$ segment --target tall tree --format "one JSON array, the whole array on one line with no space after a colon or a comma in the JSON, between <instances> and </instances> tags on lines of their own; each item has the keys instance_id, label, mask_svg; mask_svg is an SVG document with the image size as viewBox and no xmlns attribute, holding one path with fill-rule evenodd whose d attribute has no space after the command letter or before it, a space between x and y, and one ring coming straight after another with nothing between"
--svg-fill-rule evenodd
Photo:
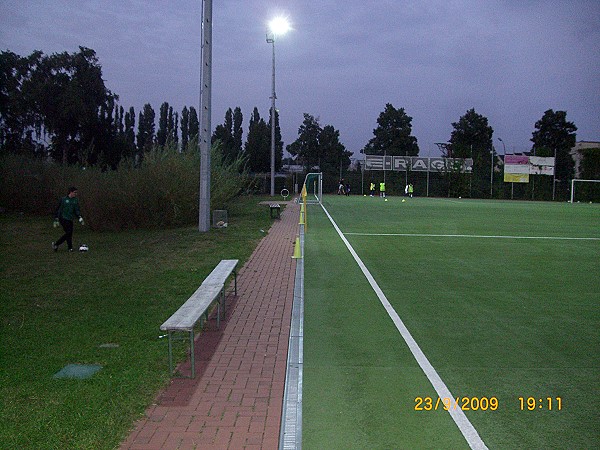
<instances>
[{"instance_id":1,"label":"tall tree","mask_svg":"<svg viewBox=\"0 0 600 450\"><path fill-rule=\"evenodd\" d=\"M145 104L142 111L139 113L137 141L139 155L142 156L145 152L150 150L154 144L155 128L155 112L150 104Z\"/></svg>"},{"instance_id":2,"label":"tall tree","mask_svg":"<svg viewBox=\"0 0 600 450\"><path fill-rule=\"evenodd\" d=\"M189 107L189 129L188 140L197 139L199 138L199 121L196 109L193 107Z\"/></svg>"},{"instance_id":3,"label":"tall tree","mask_svg":"<svg viewBox=\"0 0 600 450\"><path fill-rule=\"evenodd\" d=\"M468 181L469 195L480 197L489 196L490 188L490 175L492 168L493 161L492 160L494 151L492 142L493 131L492 127L488 125L488 119L477 113L473 107L460 117L459 121L452 123L454 129L452 130L448 148L448 154L444 156L456 158L473 158L473 171ZM467 192L462 192L463 196Z\"/></svg>"},{"instance_id":4,"label":"tall tree","mask_svg":"<svg viewBox=\"0 0 600 450\"><path fill-rule=\"evenodd\" d=\"M95 143L100 120L99 111L102 106L106 109L109 100L114 100L115 96L105 87L102 77L102 69L94 50L80 46L80 51L72 54L66 52L55 54L43 59L39 72L40 76L40 95L38 99L43 116L45 129L51 136L53 156L64 163L86 163L80 159L83 152ZM105 149L97 149L98 153Z\"/></svg>"},{"instance_id":5,"label":"tall tree","mask_svg":"<svg viewBox=\"0 0 600 450\"><path fill-rule=\"evenodd\" d=\"M270 171L270 130L264 120L261 118L257 108L255 107L250 119L247 140L245 146L245 154L248 159L249 170L252 172L266 172Z\"/></svg>"},{"instance_id":6,"label":"tall tree","mask_svg":"<svg viewBox=\"0 0 600 450\"><path fill-rule=\"evenodd\" d=\"M130 158L134 156L135 152L135 112L134 107L130 107L129 111L125 113L125 119L124 117L125 127L125 138L127 145L127 149L123 156Z\"/></svg>"},{"instance_id":7,"label":"tall tree","mask_svg":"<svg viewBox=\"0 0 600 450\"><path fill-rule=\"evenodd\" d=\"M83 162L92 165L100 165L103 170L109 168L116 168L121 158L123 149L118 139L118 108L113 98L110 98L106 105L101 105L100 110L98 127L94 134L94 140L92 145L85 149L86 155Z\"/></svg>"},{"instance_id":8,"label":"tall tree","mask_svg":"<svg viewBox=\"0 0 600 450\"><path fill-rule=\"evenodd\" d=\"M320 158L319 137L322 130L318 120L313 116L304 112L304 119L302 124L298 130L298 138L294 142L287 146L287 151L299 162L304 165L306 171L310 171L311 167L321 164Z\"/></svg>"},{"instance_id":9,"label":"tall tree","mask_svg":"<svg viewBox=\"0 0 600 450\"><path fill-rule=\"evenodd\" d=\"M240 107L236 107L233 112L233 145L234 151L236 155L241 155L243 151L243 116Z\"/></svg>"},{"instance_id":10,"label":"tall tree","mask_svg":"<svg viewBox=\"0 0 600 450\"><path fill-rule=\"evenodd\" d=\"M373 131L374 137L367 144L362 152L369 154L384 155L416 156L419 152L419 148L417 142L417 138L411 135L412 131L412 117L408 116L403 108L397 109L390 103L387 103L383 112L381 112L377 120L378 126Z\"/></svg>"},{"instance_id":11,"label":"tall tree","mask_svg":"<svg viewBox=\"0 0 600 450\"><path fill-rule=\"evenodd\" d=\"M166 134L166 144L176 144L178 141L178 115L176 111L174 114L172 106L169 106L168 115Z\"/></svg>"},{"instance_id":12,"label":"tall tree","mask_svg":"<svg viewBox=\"0 0 600 450\"><path fill-rule=\"evenodd\" d=\"M172 143L177 144L179 139L178 138L179 117L178 112L174 112L173 117L172 127L170 131L170 139Z\"/></svg>"},{"instance_id":13,"label":"tall tree","mask_svg":"<svg viewBox=\"0 0 600 450\"><path fill-rule=\"evenodd\" d=\"M226 161L233 161L237 155L234 151L233 126L233 113L230 107L228 108L225 114L225 119L224 123L217 126L212 136L211 142L214 144L217 140L221 142L220 148Z\"/></svg>"},{"instance_id":14,"label":"tall tree","mask_svg":"<svg viewBox=\"0 0 600 450\"><path fill-rule=\"evenodd\" d=\"M114 101L117 97L106 88L102 76L102 69L95 53L92 49L81 47L77 53L57 53L47 56L38 51L26 58L22 58L10 52L2 52L0 56L0 97L0 140L3 148L13 152L32 143L34 150L44 146L44 143L33 143L33 133L38 137L43 134L50 139L50 153L55 159L64 163L87 163L83 158L92 153L98 154L107 150L109 143L102 137L110 134L113 130L102 129L102 125L113 126L113 121L103 120L101 110L108 117L107 110L114 108Z\"/></svg>"},{"instance_id":15,"label":"tall tree","mask_svg":"<svg viewBox=\"0 0 600 450\"><path fill-rule=\"evenodd\" d=\"M116 104L115 105L115 123L117 128L116 132L121 135L124 134L124 110L123 106Z\"/></svg>"},{"instance_id":16,"label":"tall tree","mask_svg":"<svg viewBox=\"0 0 600 450\"><path fill-rule=\"evenodd\" d=\"M189 111L187 107L188 106L184 106L181 116L181 151L183 152L187 151L187 149L189 138Z\"/></svg>"},{"instance_id":17,"label":"tall tree","mask_svg":"<svg viewBox=\"0 0 600 450\"><path fill-rule=\"evenodd\" d=\"M160 107L159 118L158 129L156 133L156 140L158 145L162 147L166 144L169 130L169 106L168 102L163 102Z\"/></svg>"},{"instance_id":18,"label":"tall tree","mask_svg":"<svg viewBox=\"0 0 600 450\"><path fill-rule=\"evenodd\" d=\"M554 111L549 108L544 114L542 118L535 123L535 130L532 134L531 140L533 143L532 151L538 156L555 156L555 172L557 180L567 181L573 178L574 172L574 161L570 152L575 145L577 128L573 122L568 122L566 118L566 111Z\"/></svg>"},{"instance_id":19,"label":"tall tree","mask_svg":"<svg viewBox=\"0 0 600 450\"><path fill-rule=\"evenodd\" d=\"M349 157L353 154L346 150L344 145L339 141L339 131L330 125L326 125L322 129L319 135L319 152L321 160L320 166L322 172L327 174L336 175L340 172L342 172L348 168L351 162Z\"/></svg>"},{"instance_id":20,"label":"tall tree","mask_svg":"<svg viewBox=\"0 0 600 450\"><path fill-rule=\"evenodd\" d=\"M32 78L44 54L38 51L27 57L22 57L12 52L4 51L0 53L0 145L3 152L18 153L22 152L35 153L35 145L26 145L28 133L33 141L33 130L41 130L43 119L37 106L33 94Z\"/></svg>"}]
</instances>

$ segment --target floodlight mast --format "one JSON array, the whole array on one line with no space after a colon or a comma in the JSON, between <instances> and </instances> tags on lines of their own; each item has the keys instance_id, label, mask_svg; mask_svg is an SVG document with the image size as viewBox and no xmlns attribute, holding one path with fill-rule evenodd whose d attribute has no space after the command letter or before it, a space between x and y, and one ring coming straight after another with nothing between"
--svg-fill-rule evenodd
<instances>
[{"instance_id":1,"label":"floodlight mast","mask_svg":"<svg viewBox=\"0 0 600 450\"><path fill-rule=\"evenodd\" d=\"M275 39L276 35L284 35L290 28L288 21L284 18L274 18L269 24L269 29L266 36L266 42L272 44L272 73L271 112L270 116L271 120L271 156L270 167L271 171L270 182L270 195L275 196L275 135L276 97L275 56Z\"/></svg>"},{"instance_id":2,"label":"floodlight mast","mask_svg":"<svg viewBox=\"0 0 600 450\"><path fill-rule=\"evenodd\" d=\"M211 119L212 64L212 0L203 0L202 25L202 40L201 51L202 57L200 103L201 126L199 139L200 165L199 208L199 231L206 232L210 230L210 174Z\"/></svg>"}]
</instances>

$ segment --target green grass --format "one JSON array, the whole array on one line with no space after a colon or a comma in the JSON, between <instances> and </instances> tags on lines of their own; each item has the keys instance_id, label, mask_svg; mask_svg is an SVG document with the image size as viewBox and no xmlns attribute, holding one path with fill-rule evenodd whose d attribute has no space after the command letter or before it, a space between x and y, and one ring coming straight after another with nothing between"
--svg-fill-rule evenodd
<instances>
[{"instance_id":1,"label":"green grass","mask_svg":"<svg viewBox=\"0 0 600 450\"><path fill-rule=\"evenodd\" d=\"M600 309L600 240L512 239L461 237L393 236L353 235L349 233L497 235L600 238L600 208L596 205L547 203L425 199L388 199L325 197L325 205L444 382L455 396L498 397L500 405L496 411L466 411L467 416L489 448L595 448L600 441L598 404L600 388ZM310 206L305 255L304 389L303 440L304 448L467 448L466 442L446 411L414 411L415 397L437 396L360 270L323 213ZM520 397L562 397L562 411L520 410Z\"/></svg>"},{"instance_id":2,"label":"green grass","mask_svg":"<svg viewBox=\"0 0 600 450\"><path fill-rule=\"evenodd\" d=\"M159 327L194 291L220 259L239 258L243 264L271 224L267 207L258 206L258 198L245 198L229 206L229 228L201 233L194 227L163 230L96 233L76 225L74 242L89 244L89 253L67 253L64 246L55 254L49 244L61 234L51 227L51 219L9 214L0 215L0 320L1 328L0 365L0 448L63 449L114 449L127 434L134 421L152 401L157 391L168 382L167 341L159 338ZM69 363L99 364L104 367L93 378L86 380L55 380L52 375ZM105 343L117 343L119 348L98 348Z\"/></svg>"}]
</instances>

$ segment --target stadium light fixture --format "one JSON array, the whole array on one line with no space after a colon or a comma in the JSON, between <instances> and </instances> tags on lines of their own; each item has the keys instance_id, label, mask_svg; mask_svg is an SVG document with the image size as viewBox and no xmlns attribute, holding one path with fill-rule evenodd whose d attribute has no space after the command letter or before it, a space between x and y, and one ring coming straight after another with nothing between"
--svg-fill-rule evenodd
<instances>
[{"instance_id":1,"label":"stadium light fixture","mask_svg":"<svg viewBox=\"0 0 600 450\"><path fill-rule=\"evenodd\" d=\"M269 23L269 29L274 36L280 36L286 34L291 28L288 20L284 17L278 17L273 19Z\"/></svg>"},{"instance_id":2,"label":"stadium light fixture","mask_svg":"<svg viewBox=\"0 0 600 450\"><path fill-rule=\"evenodd\" d=\"M283 17L278 17L273 19L269 23L269 28L267 32L266 39L267 43L272 44L272 87L271 98L272 102L270 115L271 119L271 178L270 195L275 196L275 127L276 105L275 74L275 38L288 32L291 28L288 20Z\"/></svg>"}]
</instances>

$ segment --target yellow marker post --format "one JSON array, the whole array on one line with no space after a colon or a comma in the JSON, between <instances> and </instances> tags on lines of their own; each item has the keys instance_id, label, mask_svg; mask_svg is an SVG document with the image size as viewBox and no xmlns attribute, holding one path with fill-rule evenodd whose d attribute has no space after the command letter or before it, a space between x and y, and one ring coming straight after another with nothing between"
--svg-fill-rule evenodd
<instances>
[{"instance_id":1,"label":"yellow marker post","mask_svg":"<svg viewBox=\"0 0 600 450\"><path fill-rule=\"evenodd\" d=\"M296 237L294 251L292 258L295 259L300 259L302 258L300 246L300 241L299 237Z\"/></svg>"},{"instance_id":2,"label":"yellow marker post","mask_svg":"<svg viewBox=\"0 0 600 450\"><path fill-rule=\"evenodd\" d=\"M304 210L304 223L305 233L308 229L307 222L307 213L308 209L307 206Z\"/></svg>"}]
</instances>

